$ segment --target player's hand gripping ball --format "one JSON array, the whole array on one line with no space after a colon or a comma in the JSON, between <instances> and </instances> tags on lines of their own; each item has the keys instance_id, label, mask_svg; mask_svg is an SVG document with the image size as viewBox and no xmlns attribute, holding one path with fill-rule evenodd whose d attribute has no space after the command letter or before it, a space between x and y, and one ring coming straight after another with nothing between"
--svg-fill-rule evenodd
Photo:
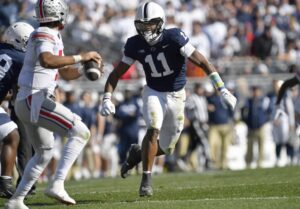
<instances>
[{"instance_id":1,"label":"player's hand gripping ball","mask_svg":"<svg viewBox=\"0 0 300 209\"><path fill-rule=\"evenodd\" d=\"M90 60L83 63L83 68L84 74L87 79L91 81L95 81L99 79L102 76L103 72L103 63L102 59L100 64L99 64L93 60Z\"/></svg>"}]
</instances>

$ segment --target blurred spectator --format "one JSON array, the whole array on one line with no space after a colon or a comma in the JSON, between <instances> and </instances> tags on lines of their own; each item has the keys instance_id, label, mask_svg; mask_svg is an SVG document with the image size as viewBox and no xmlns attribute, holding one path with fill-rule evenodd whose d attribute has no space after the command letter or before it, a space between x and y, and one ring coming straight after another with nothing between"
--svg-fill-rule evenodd
<instances>
[{"instance_id":1,"label":"blurred spectator","mask_svg":"<svg viewBox=\"0 0 300 209\"><path fill-rule=\"evenodd\" d=\"M227 26L224 22L218 20L217 14L213 13L211 13L208 19L208 23L203 27L203 31L207 34L210 40L211 44L211 52L213 57L217 57L218 53L219 55L219 50L220 46L224 41L226 37L228 27Z\"/></svg>"},{"instance_id":2,"label":"blurred spectator","mask_svg":"<svg viewBox=\"0 0 300 209\"><path fill-rule=\"evenodd\" d=\"M209 129L208 136L211 154L211 158L214 168L219 169L228 169L227 154L228 149L229 145L233 142L233 134L232 115L232 111L225 106L221 100L221 98L214 89L207 92L208 109L209 117Z\"/></svg>"},{"instance_id":3,"label":"blurred spectator","mask_svg":"<svg viewBox=\"0 0 300 209\"><path fill-rule=\"evenodd\" d=\"M246 124L248 128L248 141L246 157L246 164L249 169L252 162L257 156L253 156L253 151L254 143L257 142L258 146L257 167L261 167L264 159L264 141L266 136L265 133L265 125L268 121L270 117L271 111L270 99L268 97L264 96L262 90L260 86L252 86L251 91L252 89L252 93L246 102L242 110L242 118Z\"/></svg>"},{"instance_id":4,"label":"blurred spectator","mask_svg":"<svg viewBox=\"0 0 300 209\"><path fill-rule=\"evenodd\" d=\"M13 23L17 21L18 17L18 1L12 0L14 1L8 0L3 0L2 2L1 0L0 13L0 26L3 25L7 27Z\"/></svg>"},{"instance_id":5,"label":"blurred spectator","mask_svg":"<svg viewBox=\"0 0 300 209\"><path fill-rule=\"evenodd\" d=\"M92 24L92 20L88 17L87 12L87 8L86 8L82 5L81 7L80 5L79 15L78 13L74 20L74 23L71 35L75 42L85 42L90 40L92 36L92 32L94 31L94 25Z\"/></svg>"},{"instance_id":6,"label":"blurred spectator","mask_svg":"<svg viewBox=\"0 0 300 209\"><path fill-rule=\"evenodd\" d=\"M276 163L275 165L278 166L280 161L281 153L282 148L285 147L289 162L290 163L292 163L294 156L294 150L293 146L289 142L289 140L293 138L295 135L295 122L294 105L291 96L291 92L288 90L284 96L282 100L280 105L282 109L285 113L281 114L277 119L273 121L273 125L272 130L273 138L275 143ZM274 91L277 95L281 85L282 85L283 81L279 80L280 81L274 81L274 86L273 84ZM275 105L275 101L273 104Z\"/></svg>"},{"instance_id":7,"label":"blurred spectator","mask_svg":"<svg viewBox=\"0 0 300 209\"><path fill-rule=\"evenodd\" d=\"M271 20L271 33L274 46L273 50L273 54L279 56L280 56L286 52L286 36L284 32L279 28L278 28L276 23L276 19L275 18Z\"/></svg>"},{"instance_id":8,"label":"blurred spectator","mask_svg":"<svg viewBox=\"0 0 300 209\"><path fill-rule=\"evenodd\" d=\"M82 115L82 108L80 107L78 99L74 90L68 89L67 89L65 93L65 101L62 103L73 112L77 114L77 115L81 117Z\"/></svg>"},{"instance_id":9,"label":"blurred spectator","mask_svg":"<svg viewBox=\"0 0 300 209\"><path fill-rule=\"evenodd\" d=\"M81 115L82 121L89 129L91 134L91 138L88 143L83 153L82 152L83 158L80 166L81 168L81 172L83 176L83 177L87 179L91 177L94 172L96 172L93 163L93 159L95 158L94 153L92 147L93 144L97 142L97 134L96 117L97 115L94 106L95 103L92 98L92 92L90 91L83 91L81 95L81 105L82 113Z\"/></svg>"},{"instance_id":10,"label":"blurred spectator","mask_svg":"<svg viewBox=\"0 0 300 209\"><path fill-rule=\"evenodd\" d=\"M126 89L124 93L124 101L120 102L116 107L116 111L115 116L118 122L118 126L117 131L119 138L119 144L118 146L119 150L120 164L124 163L126 159L127 153L132 143L133 144L137 144L138 142L139 125L140 113L141 113L139 104L136 97L134 97L132 90L128 89Z\"/></svg>"},{"instance_id":11,"label":"blurred spectator","mask_svg":"<svg viewBox=\"0 0 300 209\"><path fill-rule=\"evenodd\" d=\"M199 162L200 169L208 169L210 165L210 155L208 139L207 134L208 136L208 118L207 101L203 91L205 91L201 83L196 83L194 86L194 91L187 99L185 108L186 114L186 118L190 121L190 125L188 129L189 139L189 145L188 152L186 158L190 157L191 153L196 150L197 147L200 146L202 151L201 156L200 162L204 162L202 166Z\"/></svg>"},{"instance_id":12,"label":"blurred spectator","mask_svg":"<svg viewBox=\"0 0 300 209\"><path fill-rule=\"evenodd\" d=\"M224 40L222 44L221 45L221 52L220 52L222 57L232 57L238 54L241 50L241 46L239 40L235 35L236 31L237 33L237 29L234 25L234 27L230 27Z\"/></svg>"},{"instance_id":13,"label":"blurred spectator","mask_svg":"<svg viewBox=\"0 0 300 209\"><path fill-rule=\"evenodd\" d=\"M253 41L252 47L251 52L252 50L252 55L262 60L264 60L269 57L271 56L272 46L273 48L273 42L271 32L271 30L269 26L266 26L264 30L263 34L260 35L255 37L255 38Z\"/></svg>"},{"instance_id":14,"label":"blurred spectator","mask_svg":"<svg viewBox=\"0 0 300 209\"><path fill-rule=\"evenodd\" d=\"M245 56L250 54L250 47L254 38L253 29L251 24L249 23L245 24L239 24L238 27L236 35L238 39L241 46L241 48L239 54L241 56Z\"/></svg>"},{"instance_id":15,"label":"blurred spectator","mask_svg":"<svg viewBox=\"0 0 300 209\"><path fill-rule=\"evenodd\" d=\"M209 39L206 34L202 31L202 27L200 22L198 21L193 21L192 28L192 34L190 38L190 41L192 45L208 59L210 58L210 43Z\"/></svg>"}]
</instances>

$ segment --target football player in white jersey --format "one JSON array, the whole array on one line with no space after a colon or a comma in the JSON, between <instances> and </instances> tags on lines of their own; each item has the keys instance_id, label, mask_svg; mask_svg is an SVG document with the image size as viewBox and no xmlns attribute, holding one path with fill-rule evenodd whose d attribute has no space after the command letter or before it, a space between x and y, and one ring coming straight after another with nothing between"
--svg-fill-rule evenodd
<instances>
[{"instance_id":1,"label":"football player in white jersey","mask_svg":"<svg viewBox=\"0 0 300 209\"><path fill-rule=\"evenodd\" d=\"M138 145L133 145L129 152L129 156L121 169L121 175L124 179L128 171L141 161L143 165L143 173L139 191L139 196L151 196L153 193L151 182L151 175L154 158L158 155L171 154L174 150L183 127L184 118L185 92L185 85L187 81L186 74L186 67L185 62L187 58L195 64L204 70L220 93L222 99L229 108L234 109L236 102L236 98L225 88L224 83L218 73L205 57L196 50L191 44L188 37L178 28L165 29L165 16L163 8L159 5L151 1L146 1L138 7L135 21L135 25L138 35L133 36L128 39L125 45L124 55L122 60L112 72L109 76L105 86L105 92L102 105L101 114L105 116L115 113L115 107L111 100L111 95L115 88L119 79L137 59L142 65L145 73L147 85L145 85L143 92L143 114L147 127L147 131L142 143L141 149Z\"/></svg>"},{"instance_id":2,"label":"football player in white jersey","mask_svg":"<svg viewBox=\"0 0 300 209\"><path fill-rule=\"evenodd\" d=\"M19 89L15 104L15 110L17 115L25 126L26 132L30 139L35 150L35 154L27 164L24 172L23 177L11 199L5 205L5 209L29 209L24 203L24 198L32 186L38 179L52 157L53 151L54 138L53 133L55 132L69 139L66 143L53 180L45 191L46 195L68 205L72 205L76 204L75 200L71 198L65 190L64 186L64 182L68 172L74 162L90 138L90 131L77 115L72 112L67 108L54 100L54 91L57 85L58 75L67 80L71 80L79 78L82 74L78 68L71 65L84 61L95 60L100 66L101 56L96 52L89 52L71 56L64 56L63 51L63 44L59 30L63 29L68 13L68 7L64 0L38 0L36 4L36 15L40 25L30 36L23 66L18 81Z\"/></svg>"},{"instance_id":3,"label":"football player in white jersey","mask_svg":"<svg viewBox=\"0 0 300 209\"><path fill-rule=\"evenodd\" d=\"M275 120L282 114L286 114L285 113L280 104L281 104L281 100L282 100L287 89L291 88L297 85L297 84L299 85L299 89L298 96L295 102L295 115L296 123L299 124L300 124L300 82L300 61L298 61L295 66L295 76L291 78L284 81L279 90L276 102L276 109L274 117L274 121Z\"/></svg>"},{"instance_id":4,"label":"football player in white jersey","mask_svg":"<svg viewBox=\"0 0 300 209\"><path fill-rule=\"evenodd\" d=\"M32 31L34 30L32 26L24 22L16 22L6 29L3 36L3 43L0 43L0 103L4 100L10 98L6 96L10 90L14 89L17 79L22 67L27 42ZM9 116L0 105L0 139L3 143L1 151L1 165L0 188L0 197L6 198L10 198L14 192L14 188L12 183L13 169L16 161L16 157L19 141L19 133L17 128L17 124L11 120Z\"/></svg>"}]
</instances>

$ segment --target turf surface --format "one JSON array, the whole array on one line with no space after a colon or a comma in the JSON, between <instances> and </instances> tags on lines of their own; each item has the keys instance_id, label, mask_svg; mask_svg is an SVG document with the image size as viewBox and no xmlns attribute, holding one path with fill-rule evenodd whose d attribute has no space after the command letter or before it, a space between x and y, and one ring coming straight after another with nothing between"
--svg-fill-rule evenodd
<instances>
[{"instance_id":1,"label":"turf surface","mask_svg":"<svg viewBox=\"0 0 300 209\"><path fill-rule=\"evenodd\" d=\"M112 179L108 178L104 179L83 181L76 182L70 181L66 183L66 188L70 195L77 201L77 205L69 207L60 204L44 196L43 191L46 185L38 185L37 194L29 198L26 202L30 209L58 209L63 208L86 209L188 209L264 209L300 209L300 167L286 167L284 168L262 169L253 170L208 172L202 174L190 173L165 174L153 177L154 192L154 196L147 198L142 198L138 197L138 191L140 180L140 176L130 176L125 180L120 178ZM3 208L5 200L0 199L0 208Z\"/></svg>"}]
</instances>

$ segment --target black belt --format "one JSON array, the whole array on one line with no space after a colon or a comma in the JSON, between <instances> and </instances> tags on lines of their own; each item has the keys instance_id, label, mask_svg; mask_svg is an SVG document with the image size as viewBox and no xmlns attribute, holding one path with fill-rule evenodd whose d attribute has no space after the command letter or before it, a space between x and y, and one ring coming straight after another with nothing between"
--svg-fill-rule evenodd
<instances>
[{"instance_id":1,"label":"black belt","mask_svg":"<svg viewBox=\"0 0 300 209\"><path fill-rule=\"evenodd\" d=\"M47 94L47 98L48 98L54 101L56 100L56 97L55 96L51 94Z\"/></svg>"}]
</instances>

